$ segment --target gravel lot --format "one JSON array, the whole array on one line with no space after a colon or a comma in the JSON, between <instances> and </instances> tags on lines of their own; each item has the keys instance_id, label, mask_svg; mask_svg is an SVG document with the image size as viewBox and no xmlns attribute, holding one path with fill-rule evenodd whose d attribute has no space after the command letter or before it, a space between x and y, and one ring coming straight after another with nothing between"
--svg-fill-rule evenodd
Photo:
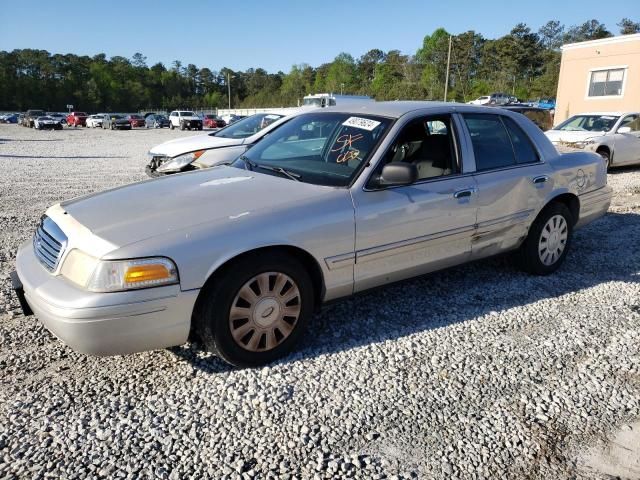
<instances>
[{"instance_id":1,"label":"gravel lot","mask_svg":"<svg viewBox=\"0 0 640 480\"><path fill-rule=\"evenodd\" d=\"M194 132L140 130L120 132L86 129L40 132L8 124L0 126L0 478L315 478L608 478L579 461L591 449L604 444L620 429L629 429L640 413L640 169L619 171L608 176L616 195L609 215L578 232L564 268L548 278L531 277L513 268L507 258L491 259L400 284L329 307L316 317L298 352L267 368L236 370L192 345L122 357L94 358L75 353L51 336L33 317L22 317L8 281L18 245L30 237L40 216L49 205L74 196L143 179L147 150L159 142Z\"/></svg>"}]
</instances>

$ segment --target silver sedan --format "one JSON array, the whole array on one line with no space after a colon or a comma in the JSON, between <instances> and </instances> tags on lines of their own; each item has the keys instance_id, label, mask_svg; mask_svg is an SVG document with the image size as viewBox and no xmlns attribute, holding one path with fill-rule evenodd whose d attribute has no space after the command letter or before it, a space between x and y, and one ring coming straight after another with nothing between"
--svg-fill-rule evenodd
<instances>
[{"instance_id":1,"label":"silver sedan","mask_svg":"<svg viewBox=\"0 0 640 480\"><path fill-rule=\"evenodd\" d=\"M79 351L99 355L121 354L182 344L191 336L232 364L243 366L261 365L289 352L300 338L310 317L321 304L375 287L512 250L521 268L540 276L554 272L566 258L574 229L606 213L611 200L603 159L590 151L559 154L542 132L522 114L482 107L425 102L374 103L317 110L290 119L231 164L142 182L50 206L34 236L19 249L12 279L25 313L32 311L56 336Z\"/></svg>"}]
</instances>

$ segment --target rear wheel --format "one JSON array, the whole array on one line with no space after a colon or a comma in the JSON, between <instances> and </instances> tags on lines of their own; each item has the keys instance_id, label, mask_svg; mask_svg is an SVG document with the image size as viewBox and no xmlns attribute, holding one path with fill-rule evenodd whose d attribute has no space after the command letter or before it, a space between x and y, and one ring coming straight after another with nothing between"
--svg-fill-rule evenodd
<instances>
[{"instance_id":1,"label":"rear wheel","mask_svg":"<svg viewBox=\"0 0 640 480\"><path fill-rule=\"evenodd\" d=\"M574 221L572 214L563 203L552 203L541 212L533 223L526 239L517 253L520 266L527 272L538 275L547 275L557 270L563 262L568 252L572 236Z\"/></svg>"},{"instance_id":2,"label":"rear wheel","mask_svg":"<svg viewBox=\"0 0 640 480\"><path fill-rule=\"evenodd\" d=\"M291 350L301 336L313 310L313 287L309 274L296 259L280 253L272 253L260 256L253 255L240 259L214 279L203 291L194 315L196 332L206 347L231 364L242 367L262 365L281 357Z\"/></svg>"}]
</instances>

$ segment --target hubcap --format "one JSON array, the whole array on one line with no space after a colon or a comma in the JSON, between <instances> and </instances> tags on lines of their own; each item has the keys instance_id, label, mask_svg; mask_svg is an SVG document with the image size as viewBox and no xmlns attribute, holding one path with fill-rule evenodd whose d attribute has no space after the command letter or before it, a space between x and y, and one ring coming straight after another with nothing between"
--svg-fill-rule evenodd
<instances>
[{"instance_id":1,"label":"hubcap","mask_svg":"<svg viewBox=\"0 0 640 480\"><path fill-rule=\"evenodd\" d=\"M565 218L561 215L554 215L546 223L542 230L539 241L539 257L543 264L549 266L554 264L560 257L565 249L568 236L568 226Z\"/></svg>"},{"instance_id":2,"label":"hubcap","mask_svg":"<svg viewBox=\"0 0 640 480\"><path fill-rule=\"evenodd\" d=\"M237 293L229 313L229 325L232 337L238 346L246 350L254 352L268 351L278 346L293 332L299 317L301 308L301 298L299 289L293 280L284 273L276 272L266 272L257 275L244 284Z\"/></svg>"}]
</instances>

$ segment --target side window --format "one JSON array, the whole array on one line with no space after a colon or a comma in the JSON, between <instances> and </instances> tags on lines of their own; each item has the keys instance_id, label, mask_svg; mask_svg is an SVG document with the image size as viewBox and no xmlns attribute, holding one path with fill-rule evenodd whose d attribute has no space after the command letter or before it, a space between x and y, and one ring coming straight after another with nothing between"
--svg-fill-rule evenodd
<instances>
[{"instance_id":1,"label":"side window","mask_svg":"<svg viewBox=\"0 0 640 480\"><path fill-rule=\"evenodd\" d=\"M499 116L490 114L465 114L464 119L470 134L473 147L476 164L476 170L481 171L512 166L516 164L514 153L509 136Z\"/></svg>"},{"instance_id":2,"label":"side window","mask_svg":"<svg viewBox=\"0 0 640 480\"><path fill-rule=\"evenodd\" d=\"M519 126L511 119L507 117L501 117L506 126L510 136L517 163L519 164L534 163L539 161L539 157L529 138Z\"/></svg>"},{"instance_id":3,"label":"side window","mask_svg":"<svg viewBox=\"0 0 640 480\"><path fill-rule=\"evenodd\" d=\"M419 179L436 178L459 173L460 171L451 118L449 115L423 117L411 121L401 130L375 173L380 174L385 164L396 162L402 162L414 164L417 168Z\"/></svg>"},{"instance_id":4,"label":"side window","mask_svg":"<svg viewBox=\"0 0 640 480\"><path fill-rule=\"evenodd\" d=\"M636 132L640 131L640 117L636 115L630 115L626 117L625 117L618 128L623 127L627 127L631 128L631 131Z\"/></svg>"}]
</instances>

